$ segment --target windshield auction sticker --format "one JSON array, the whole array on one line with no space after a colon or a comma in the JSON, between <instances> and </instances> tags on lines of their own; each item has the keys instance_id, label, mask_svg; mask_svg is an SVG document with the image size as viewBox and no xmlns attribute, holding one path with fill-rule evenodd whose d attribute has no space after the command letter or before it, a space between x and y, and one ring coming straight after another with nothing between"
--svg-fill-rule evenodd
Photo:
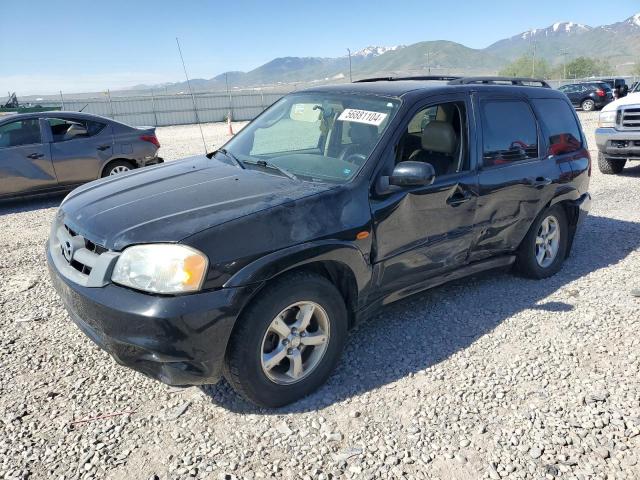
<instances>
[{"instance_id":1,"label":"windshield auction sticker","mask_svg":"<svg viewBox=\"0 0 640 480\"><path fill-rule=\"evenodd\" d=\"M354 109L345 109L338 118L338 120L343 121L362 123L376 126L380 126L387 116L387 114L378 112Z\"/></svg>"}]
</instances>

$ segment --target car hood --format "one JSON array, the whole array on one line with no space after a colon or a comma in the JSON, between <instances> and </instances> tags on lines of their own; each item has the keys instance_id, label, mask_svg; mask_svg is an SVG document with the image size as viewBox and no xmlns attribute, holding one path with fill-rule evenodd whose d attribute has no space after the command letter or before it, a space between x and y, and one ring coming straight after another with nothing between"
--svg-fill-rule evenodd
<instances>
[{"instance_id":1,"label":"car hood","mask_svg":"<svg viewBox=\"0 0 640 480\"><path fill-rule=\"evenodd\" d=\"M166 163L157 167L146 168L89 183L73 191L63 202L60 208L65 224L91 241L108 249L120 250L132 243L177 242L196 233L232 220L330 189L333 185L304 182L261 171L243 169L202 156Z\"/></svg>"}]
</instances>

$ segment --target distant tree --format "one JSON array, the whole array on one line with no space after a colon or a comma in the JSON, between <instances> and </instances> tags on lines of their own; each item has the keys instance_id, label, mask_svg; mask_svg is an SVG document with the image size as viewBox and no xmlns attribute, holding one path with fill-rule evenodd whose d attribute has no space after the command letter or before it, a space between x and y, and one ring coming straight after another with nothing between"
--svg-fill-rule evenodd
<instances>
[{"instance_id":1,"label":"distant tree","mask_svg":"<svg viewBox=\"0 0 640 480\"><path fill-rule=\"evenodd\" d=\"M566 64L567 77L572 78L582 78L596 76L608 75L612 74L613 69L608 61L585 57L579 57Z\"/></svg>"},{"instance_id":2,"label":"distant tree","mask_svg":"<svg viewBox=\"0 0 640 480\"><path fill-rule=\"evenodd\" d=\"M542 78L546 79L549 78L550 72L550 67L547 61L541 58L537 58L535 61L535 70L534 67L534 62L532 56L522 56L504 67L499 73L500 76L515 77L531 77L532 75L538 78Z\"/></svg>"}]
</instances>

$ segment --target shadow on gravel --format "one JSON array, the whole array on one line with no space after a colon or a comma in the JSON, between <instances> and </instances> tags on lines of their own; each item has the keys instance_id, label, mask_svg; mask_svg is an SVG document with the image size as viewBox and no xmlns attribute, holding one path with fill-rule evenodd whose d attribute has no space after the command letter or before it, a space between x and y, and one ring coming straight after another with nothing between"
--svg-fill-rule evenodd
<instances>
[{"instance_id":1,"label":"shadow on gravel","mask_svg":"<svg viewBox=\"0 0 640 480\"><path fill-rule=\"evenodd\" d=\"M17 213L34 211L44 209L58 207L66 195L66 193L60 193L36 198L15 200L0 200L0 216Z\"/></svg>"},{"instance_id":2,"label":"shadow on gravel","mask_svg":"<svg viewBox=\"0 0 640 480\"><path fill-rule=\"evenodd\" d=\"M207 386L202 389L214 403L235 412L273 414L312 411L369 391L381 388L393 388L393 382L438 363L470 345L477 339L491 331L503 321L524 310L568 311L573 307L563 302L544 300L550 295L577 279L600 269L609 267L619 262L640 246L640 223L622 221L603 217L592 216L587 218L575 241L572 253L559 273L549 279L538 281L521 278L505 272L489 272L442 286L386 307L375 317L359 326L351 335L342 359L329 381L316 393L290 406L272 411L258 409L236 396L224 381L214 386ZM566 296L576 295L569 288Z\"/></svg>"},{"instance_id":3,"label":"shadow on gravel","mask_svg":"<svg viewBox=\"0 0 640 480\"><path fill-rule=\"evenodd\" d=\"M619 176L630 177L640 177L640 163L636 162L627 162L626 166L627 165L619 175L618 173ZM629 165L633 165L631 166L629 168Z\"/></svg>"}]
</instances>

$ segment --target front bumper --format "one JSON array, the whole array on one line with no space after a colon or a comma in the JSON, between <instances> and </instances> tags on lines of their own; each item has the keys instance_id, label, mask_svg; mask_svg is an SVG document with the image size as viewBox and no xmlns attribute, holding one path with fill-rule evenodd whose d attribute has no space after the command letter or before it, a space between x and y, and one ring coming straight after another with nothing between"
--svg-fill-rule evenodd
<instances>
[{"instance_id":1,"label":"front bumper","mask_svg":"<svg viewBox=\"0 0 640 480\"><path fill-rule=\"evenodd\" d=\"M47 259L52 282L75 324L93 341L101 348L106 351L119 363L169 385L184 386L215 383L220 379L226 346L237 317L244 303L256 286L240 287L180 296L159 296L149 295L112 284L101 287L85 287L70 281L61 274L51 256L51 251L47 247Z\"/></svg>"},{"instance_id":2,"label":"front bumper","mask_svg":"<svg viewBox=\"0 0 640 480\"><path fill-rule=\"evenodd\" d=\"M618 130L614 128L597 128L595 134L597 147L599 151L609 157L615 157L631 159L640 159L640 130Z\"/></svg>"}]
</instances>

